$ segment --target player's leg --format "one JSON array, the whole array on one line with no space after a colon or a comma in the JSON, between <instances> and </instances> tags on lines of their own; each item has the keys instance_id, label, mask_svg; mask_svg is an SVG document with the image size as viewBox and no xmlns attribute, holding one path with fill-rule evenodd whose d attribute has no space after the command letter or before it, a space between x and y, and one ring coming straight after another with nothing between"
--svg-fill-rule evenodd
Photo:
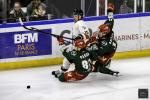
<instances>
[{"instance_id":1,"label":"player's leg","mask_svg":"<svg viewBox=\"0 0 150 100\"><path fill-rule=\"evenodd\" d=\"M111 40L113 42L107 43L108 45L105 46L105 47L103 47L103 50L101 54L98 59L99 59L99 62L103 64L108 68L110 67L111 62L112 58L114 56L115 53L117 48L117 42L115 40ZM101 52L101 51L100 51ZM104 51L104 52L103 52Z\"/></svg>"},{"instance_id":2,"label":"player's leg","mask_svg":"<svg viewBox=\"0 0 150 100\"><path fill-rule=\"evenodd\" d=\"M61 68L62 70L65 69L63 70L68 70L71 64L72 63L74 63L70 60L69 60L65 57L63 61L63 64Z\"/></svg>"},{"instance_id":3,"label":"player's leg","mask_svg":"<svg viewBox=\"0 0 150 100\"><path fill-rule=\"evenodd\" d=\"M113 55L114 57L115 52L111 52L111 53L104 54L102 57L98 57L99 62L102 64L104 64L108 69L110 66L111 62Z\"/></svg>"},{"instance_id":4,"label":"player's leg","mask_svg":"<svg viewBox=\"0 0 150 100\"><path fill-rule=\"evenodd\" d=\"M63 82L76 81L81 80L87 77L88 75L88 73L82 73L75 71L68 71L70 72L59 73L58 72L56 76L59 80L59 81Z\"/></svg>"},{"instance_id":5,"label":"player's leg","mask_svg":"<svg viewBox=\"0 0 150 100\"><path fill-rule=\"evenodd\" d=\"M105 74L114 75L116 76L120 73L118 71L114 71L106 67L107 66L98 62L96 62L95 66L98 66L97 69L98 72Z\"/></svg>"},{"instance_id":6,"label":"player's leg","mask_svg":"<svg viewBox=\"0 0 150 100\"><path fill-rule=\"evenodd\" d=\"M102 47L102 49L98 50L98 54L99 56L98 56L98 60L97 63L99 63L106 67L106 68L109 68L111 63L111 60L114 55L116 50L116 48L114 48L113 46L108 45L109 47ZM100 67L100 66L97 66L97 65L93 67L93 72L98 72L98 67ZM109 47L111 47L110 49ZM107 49L108 48L108 49ZM108 50L109 49L109 50Z\"/></svg>"},{"instance_id":7,"label":"player's leg","mask_svg":"<svg viewBox=\"0 0 150 100\"><path fill-rule=\"evenodd\" d=\"M109 54L105 54L101 53L104 54L97 57L97 59L99 61L95 62L98 63L102 64L106 66L110 66L111 59L111 55ZM101 66L94 65L93 68L92 72L99 72L98 70L98 66L99 67ZM104 52L102 50L98 50L100 51ZM98 55L100 54L98 51Z\"/></svg>"},{"instance_id":8,"label":"player's leg","mask_svg":"<svg viewBox=\"0 0 150 100\"><path fill-rule=\"evenodd\" d=\"M117 71L113 71L110 69L108 68L110 68L111 60L115 53L116 52L110 52L112 53L108 53L104 55L101 57L99 57L99 61L96 62L95 66L97 67L97 71L105 74L116 75L116 76L120 73Z\"/></svg>"},{"instance_id":9,"label":"player's leg","mask_svg":"<svg viewBox=\"0 0 150 100\"><path fill-rule=\"evenodd\" d=\"M58 71L64 72L68 70L72 62L73 64L73 61L71 60L66 59L68 58L64 58L63 63L61 67L61 70L52 71L52 75L57 76L55 75L59 72Z\"/></svg>"},{"instance_id":10,"label":"player's leg","mask_svg":"<svg viewBox=\"0 0 150 100\"><path fill-rule=\"evenodd\" d=\"M105 65L106 68L110 68L111 62L112 59L109 59L107 63Z\"/></svg>"},{"instance_id":11,"label":"player's leg","mask_svg":"<svg viewBox=\"0 0 150 100\"><path fill-rule=\"evenodd\" d=\"M64 55L64 58L63 63L61 67L61 71L64 72L68 70L71 64L72 62L73 64L73 60L67 56ZM66 48L68 51L72 51L73 50L73 46L70 44L66 46L61 45L60 47L59 47L61 51L65 50ZM56 75L54 73L56 72L54 71L53 70L52 75Z\"/></svg>"}]
</instances>

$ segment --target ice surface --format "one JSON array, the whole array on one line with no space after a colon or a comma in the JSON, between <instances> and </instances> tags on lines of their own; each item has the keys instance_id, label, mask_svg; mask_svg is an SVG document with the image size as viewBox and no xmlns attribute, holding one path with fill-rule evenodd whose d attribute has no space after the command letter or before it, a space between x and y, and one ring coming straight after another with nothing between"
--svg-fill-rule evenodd
<instances>
[{"instance_id":1,"label":"ice surface","mask_svg":"<svg viewBox=\"0 0 150 100\"><path fill-rule=\"evenodd\" d=\"M148 88L150 91L150 57L145 58L128 59L124 60L114 60L111 65L110 69L116 70L120 72L122 76L118 77L111 76L98 73L92 73L85 79L81 81L76 82L62 83L60 82L55 78L51 75L51 71L58 69L59 69L60 66L50 66L38 68L23 69L7 71L1 71L0 74L0 100L141 100L139 99L138 98L138 89L141 88ZM26 88L27 84L31 86L30 90ZM143 99L146 100L150 100L150 98L148 99Z\"/></svg>"}]
</instances>

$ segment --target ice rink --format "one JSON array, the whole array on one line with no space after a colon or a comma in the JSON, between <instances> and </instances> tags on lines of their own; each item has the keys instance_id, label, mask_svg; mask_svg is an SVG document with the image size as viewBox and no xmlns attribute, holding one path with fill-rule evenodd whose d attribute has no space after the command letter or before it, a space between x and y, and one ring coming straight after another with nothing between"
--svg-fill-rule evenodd
<instances>
[{"instance_id":1,"label":"ice rink","mask_svg":"<svg viewBox=\"0 0 150 100\"><path fill-rule=\"evenodd\" d=\"M92 73L84 80L76 82L62 83L60 82L55 78L51 75L51 71L58 69L59 69L60 65L58 66L50 66L38 68L21 69L17 70L3 71L0 72L0 100L140 100L142 99L138 99L138 89L140 88L144 88L149 89L149 93L150 91L150 57L146 57L148 58L142 58L119 60L113 60L111 67L111 69L119 71L122 76L116 77L108 75L106 75L98 73ZM25 88L28 84L32 87L29 89ZM143 99L146 100L150 100L150 96L149 99Z\"/></svg>"}]
</instances>

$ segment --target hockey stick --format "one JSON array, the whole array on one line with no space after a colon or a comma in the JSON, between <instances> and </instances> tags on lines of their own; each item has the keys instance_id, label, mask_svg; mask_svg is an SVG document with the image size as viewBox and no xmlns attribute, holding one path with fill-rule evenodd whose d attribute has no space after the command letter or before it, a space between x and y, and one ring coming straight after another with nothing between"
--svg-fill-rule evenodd
<instances>
[{"instance_id":1,"label":"hockey stick","mask_svg":"<svg viewBox=\"0 0 150 100\"><path fill-rule=\"evenodd\" d=\"M43 31L34 27L29 27L25 26L21 18L19 18L19 21L21 25L23 28L31 31L40 32L42 33L51 35L55 37L56 38L60 37L70 40L75 40L72 38L66 37L54 34Z\"/></svg>"}]
</instances>

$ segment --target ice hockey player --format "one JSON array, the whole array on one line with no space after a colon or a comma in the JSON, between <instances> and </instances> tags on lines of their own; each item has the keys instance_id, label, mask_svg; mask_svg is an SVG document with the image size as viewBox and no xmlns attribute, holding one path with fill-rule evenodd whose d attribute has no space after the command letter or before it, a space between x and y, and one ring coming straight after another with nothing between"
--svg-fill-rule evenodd
<instances>
[{"instance_id":1,"label":"ice hockey player","mask_svg":"<svg viewBox=\"0 0 150 100\"><path fill-rule=\"evenodd\" d=\"M97 71L102 73L114 75L118 75L120 73L116 71L111 71L110 69L106 69L110 67L111 60L115 53L117 48L117 43L114 39L114 33L112 29L113 29L114 21L113 16L114 6L112 4L108 4L108 9L107 11L108 15L108 19L105 21L106 22L98 27L98 31L93 33L93 37L92 35L91 39L94 44L92 44L92 48L96 48L95 51L96 51L98 56L98 60L95 65L95 70L92 71L98 72Z\"/></svg>"},{"instance_id":2,"label":"ice hockey player","mask_svg":"<svg viewBox=\"0 0 150 100\"><path fill-rule=\"evenodd\" d=\"M91 34L90 35L89 29L85 23L83 19L83 11L80 9L74 9L73 14L74 22L72 36L73 34L73 38L75 38L80 35L84 36L83 37L84 42L86 43L88 40Z\"/></svg>"},{"instance_id":3,"label":"ice hockey player","mask_svg":"<svg viewBox=\"0 0 150 100\"><path fill-rule=\"evenodd\" d=\"M92 57L96 57L94 55L84 48L86 48L86 45L84 41L82 40L84 39L76 39L74 42L75 49L74 47L74 49L70 51L67 46L67 45L64 44L64 41L62 37L60 37L58 38L59 46L61 46L61 50L64 57L65 57L69 60L71 59L73 62L75 66L75 69L71 71L66 71L70 68L68 66L68 68L64 70L64 69L56 71L53 71L52 74L53 75L57 78L62 82L75 81L81 80L87 77L88 75L92 70L92 63L91 59L95 59Z\"/></svg>"},{"instance_id":4,"label":"ice hockey player","mask_svg":"<svg viewBox=\"0 0 150 100\"><path fill-rule=\"evenodd\" d=\"M110 67L111 59L115 53L117 48L117 43L114 38L113 25L114 27L114 17L113 19L114 5L112 3L108 3L107 12L108 19L106 20L104 24L99 26L99 32L100 30L99 39L99 44L100 42L100 41L104 43L104 40L107 40L107 44L109 45L105 45L107 46L105 47L109 46L108 47L109 49L104 52L106 52L104 56L108 56L107 57L109 61L108 60L109 63L107 67ZM103 36L101 38L100 40L100 35L102 35L103 33Z\"/></svg>"},{"instance_id":5,"label":"ice hockey player","mask_svg":"<svg viewBox=\"0 0 150 100\"><path fill-rule=\"evenodd\" d=\"M78 37L82 37L82 38L87 45L88 40L89 42L90 34L89 29L83 20L83 11L80 9L74 9L73 14L74 23L72 33L72 38L74 39ZM69 69L68 68L72 62L72 60L67 61L69 60L65 57L64 56L63 65L61 67L62 71L63 70ZM69 46L70 50L73 49L73 48L70 44Z\"/></svg>"}]
</instances>

